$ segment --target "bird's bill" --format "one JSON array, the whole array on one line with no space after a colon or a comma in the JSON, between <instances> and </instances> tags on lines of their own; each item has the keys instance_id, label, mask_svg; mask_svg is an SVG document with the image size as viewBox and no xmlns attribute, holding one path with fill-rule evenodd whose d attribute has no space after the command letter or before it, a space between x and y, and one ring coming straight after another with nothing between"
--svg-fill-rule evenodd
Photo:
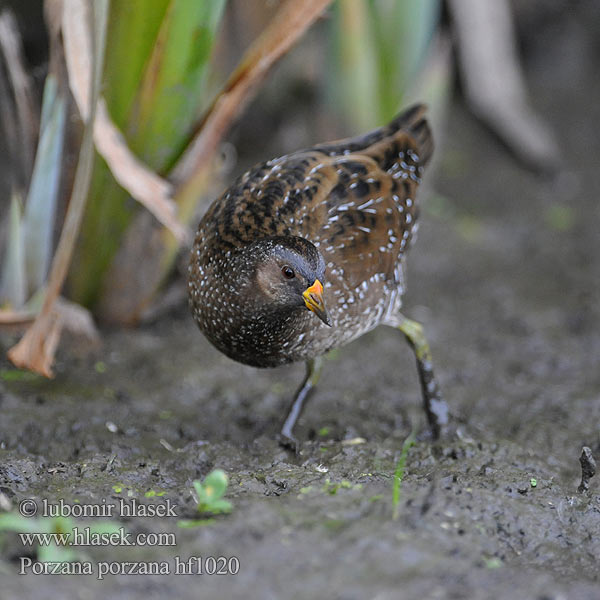
<instances>
[{"instance_id":1,"label":"bird's bill","mask_svg":"<svg viewBox=\"0 0 600 600\"><path fill-rule=\"evenodd\" d=\"M317 315L326 325L331 326L331 320L323 299L323 287L320 281L317 279L312 285L303 292L303 295L306 307Z\"/></svg>"}]
</instances>

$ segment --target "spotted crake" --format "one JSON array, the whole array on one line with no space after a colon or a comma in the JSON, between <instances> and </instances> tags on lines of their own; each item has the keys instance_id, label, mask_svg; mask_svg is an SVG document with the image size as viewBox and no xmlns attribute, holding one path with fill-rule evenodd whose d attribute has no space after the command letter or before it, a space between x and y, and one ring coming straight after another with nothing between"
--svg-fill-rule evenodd
<instances>
[{"instance_id":1,"label":"spotted crake","mask_svg":"<svg viewBox=\"0 0 600 600\"><path fill-rule=\"evenodd\" d=\"M244 174L211 205L200 223L191 254L188 285L191 311L200 329L215 347L234 360L257 367L272 367L300 360L307 362L307 375L295 396L281 432L283 443L298 448L292 431L310 390L316 385L322 366L321 356L382 324L400 328L415 351L427 418L434 437L447 422L447 411L434 378L429 349L420 324L403 317L400 311L404 289L404 258L417 228L418 208L416 194L423 170L433 151L431 131L424 117L425 107L419 104L406 110L388 125L363 136L320 145L259 164Z\"/></svg>"}]
</instances>

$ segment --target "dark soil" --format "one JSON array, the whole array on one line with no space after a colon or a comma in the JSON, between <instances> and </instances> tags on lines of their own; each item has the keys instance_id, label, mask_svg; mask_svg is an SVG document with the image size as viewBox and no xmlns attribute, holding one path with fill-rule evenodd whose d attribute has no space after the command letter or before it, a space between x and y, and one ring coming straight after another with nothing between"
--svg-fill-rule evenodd
<instances>
[{"instance_id":1,"label":"dark soil","mask_svg":"<svg viewBox=\"0 0 600 600\"><path fill-rule=\"evenodd\" d=\"M405 598L600 599L600 496L597 479L591 479L589 493L576 493L581 477L579 458L583 445L600 457L600 201L599 155L600 87L596 69L570 63L578 54L567 36L539 41L553 48L546 62L528 64L533 102L560 138L564 164L552 177L538 177L521 168L501 145L456 102L450 110L445 145L432 191L422 201L424 208L419 237L409 259L406 314L425 323L438 374L458 432L436 444L421 439L409 450L396 521L393 517L392 482L402 445L413 427L425 429L412 354L397 332L382 327L340 351L327 363L319 389L301 420L297 435L306 441L298 458L279 448L274 439L290 397L304 373L301 364L264 372L233 363L209 347L183 307L170 317L136 331L104 331L102 348L90 356L79 356L63 344L54 380L0 381L0 490L15 508L24 499L89 503L125 499L174 504L180 518L196 518L191 482L220 467L228 473L233 511L197 528L179 529L174 518L137 518L122 520L130 532L176 532L177 546L85 548L93 561L167 561L173 572L176 557L237 556L240 564L238 575L168 576L61 577L18 575L19 556L33 554L13 535L6 535L0 549L1 597L90 598L97 594L109 598ZM149 490L165 495L146 499Z\"/></svg>"}]
</instances>

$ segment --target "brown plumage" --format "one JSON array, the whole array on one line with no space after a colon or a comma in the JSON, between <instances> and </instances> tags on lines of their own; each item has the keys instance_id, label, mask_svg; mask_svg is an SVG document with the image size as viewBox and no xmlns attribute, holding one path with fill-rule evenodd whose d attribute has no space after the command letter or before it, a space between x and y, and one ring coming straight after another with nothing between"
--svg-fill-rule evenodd
<instances>
[{"instance_id":1,"label":"brown plumage","mask_svg":"<svg viewBox=\"0 0 600 600\"><path fill-rule=\"evenodd\" d=\"M216 347L234 360L258 367L271 367L300 360L307 360L307 376L294 401L282 434L287 441L293 440L292 429L308 391L315 385L320 368L317 358L382 324L399 327L416 350L427 414L435 435L447 417L434 380L425 340L417 324L400 316L404 257L416 230L418 213L416 194L423 170L433 151L431 133L424 116L425 108L419 104L404 112L388 125L363 136L317 146L259 164L244 174L211 205L199 226L192 251L189 270L189 296L192 313L201 330Z\"/></svg>"}]
</instances>

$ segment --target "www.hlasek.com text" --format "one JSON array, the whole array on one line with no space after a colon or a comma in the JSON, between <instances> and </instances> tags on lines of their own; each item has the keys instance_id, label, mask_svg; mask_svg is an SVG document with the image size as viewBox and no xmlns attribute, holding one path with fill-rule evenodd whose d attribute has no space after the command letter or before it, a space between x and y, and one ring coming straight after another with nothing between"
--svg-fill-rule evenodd
<instances>
[{"instance_id":1,"label":"www.hlasek.com text","mask_svg":"<svg viewBox=\"0 0 600 600\"><path fill-rule=\"evenodd\" d=\"M143 532L135 534L128 532L122 527L115 531L107 532L98 532L89 527L80 528L75 526L71 531L64 532L22 533L18 534L22 544L26 546L36 546L45 547L54 545L63 547L76 546L177 546L175 533L163 532L155 533L151 532L147 533Z\"/></svg>"}]
</instances>

